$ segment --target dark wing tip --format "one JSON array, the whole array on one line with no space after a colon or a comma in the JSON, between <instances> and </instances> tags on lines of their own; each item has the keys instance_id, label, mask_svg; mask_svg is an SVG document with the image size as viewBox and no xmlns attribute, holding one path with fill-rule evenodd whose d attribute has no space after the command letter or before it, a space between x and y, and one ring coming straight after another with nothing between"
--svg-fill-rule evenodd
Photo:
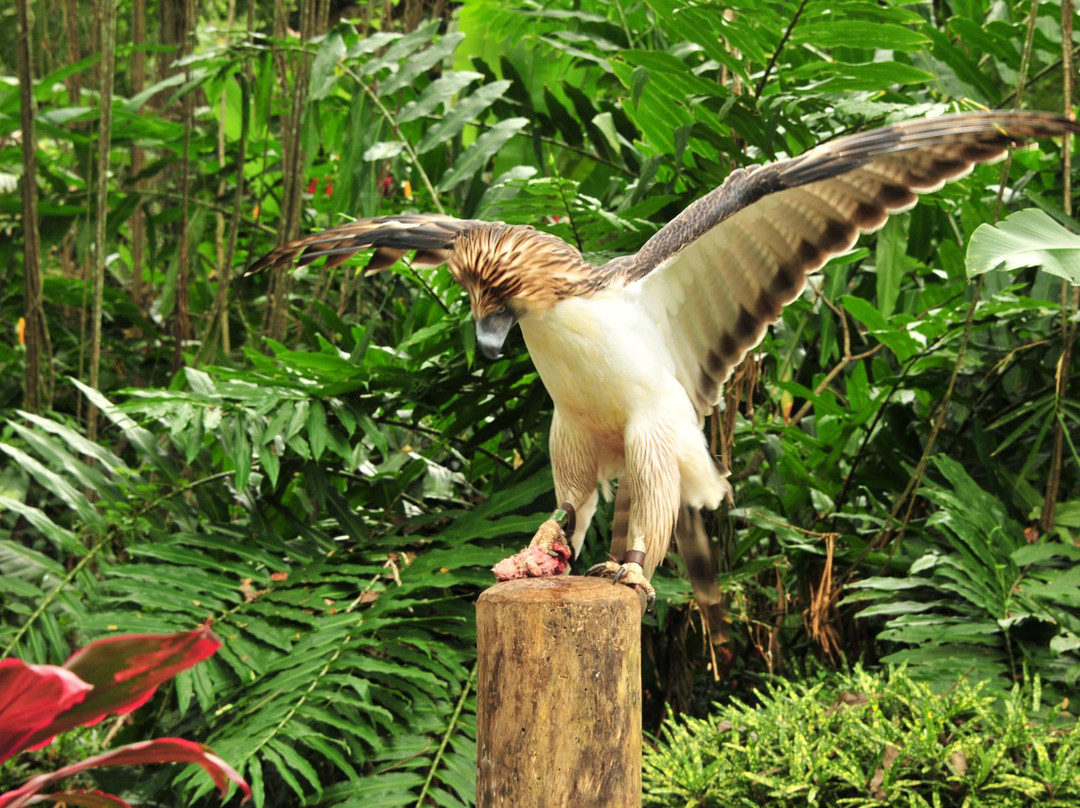
<instances>
[{"instance_id":1,"label":"dark wing tip","mask_svg":"<svg viewBox=\"0 0 1080 808\"><path fill-rule=\"evenodd\" d=\"M365 270L375 272L390 266L409 251L418 251L414 263L421 266L436 266L446 261L455 240L462 231L477 223L447 216L406 214L361 220L340 226L281 245L250 264L243 274L244 278L268 270L275 271L295 264L305 266L325 256L328 266L336 266L362 250L374 248L375 252Z\"/></svg>"},{"instance_id":2,"label":"dark wing tip","mask_svg":"<svg viewBox=\"0 0 1080 808\"><path fill-rule=\"evenodd\" d=\"M290 244L277 248L259 258L248 266L241 277L246 278L258 273L269 270L275 270L291 264L296 258L300 250L290 248Z\"/></svg>"},{"instance_id":3,"label":"dark wing tip","mask_svg":"<svg viewBox=\"0 0 1080 808\"><path fill-rule=\"evenodd\" d=\"M952 145L953 151L950 157L936 161L930 173L938 183L963 174L975 163L988 162L1000 157L1010 148L1022 145L1029 139L1080 133L1080 123L1057 113L1011 110L989 110L934 117L912 119L828 141L790 160L783 162L782 182L785 187L796 187L843 174L879 157L943 145ZM909 183L915 191L937 186L925 180L914 179Z\"/></svg>"}]
</instances>

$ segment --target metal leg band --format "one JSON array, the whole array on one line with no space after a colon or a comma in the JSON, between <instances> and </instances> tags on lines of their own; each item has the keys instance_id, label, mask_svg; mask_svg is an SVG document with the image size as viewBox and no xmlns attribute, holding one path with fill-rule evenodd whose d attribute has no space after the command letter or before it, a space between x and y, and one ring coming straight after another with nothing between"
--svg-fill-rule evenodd
<instances>
[{"instance_id":1,"label":"metal leg band","mask_svg":"<svg viewBox=\"0 0 1080 808\"><path fill-rule=\"evenodd\" d=\"M568 503L564 503L552 513L551 518L562 526L567 538L570 539L573 535L575 527L576 517L576 513L574 507Z\"/></svg>"}]
</instances>

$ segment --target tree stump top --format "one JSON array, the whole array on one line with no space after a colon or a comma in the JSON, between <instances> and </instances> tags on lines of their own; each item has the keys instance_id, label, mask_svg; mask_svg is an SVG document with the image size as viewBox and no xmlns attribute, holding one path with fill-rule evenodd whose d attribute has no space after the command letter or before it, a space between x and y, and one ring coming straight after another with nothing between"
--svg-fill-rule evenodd
<instances>
[{"instance_id":1,"label":"tree stump top","mask_svg":"<svg viewBox=\"0 0 1080 808\"><path fill-rule=\"evenodd\" d=\"M481 594L479 601L495 603L516 602L524 605L540 602L551 604L592 604L598 606L619 603L623 601L640 603L641 597L629 587L617 585L606 579L577 576L552 576L552 577L520 579L498 583Z\"/></svg>"}]
</instances>

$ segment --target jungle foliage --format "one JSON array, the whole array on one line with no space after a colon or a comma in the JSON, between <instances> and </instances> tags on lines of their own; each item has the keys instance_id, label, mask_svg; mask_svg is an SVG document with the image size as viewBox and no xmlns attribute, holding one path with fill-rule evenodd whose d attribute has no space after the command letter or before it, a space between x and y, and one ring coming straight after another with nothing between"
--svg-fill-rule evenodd
<instances>
[{"instance_id":1,"label":"jungle foliage","mask_svg":"<svg viewBox=\"0 0 1080 808\"><path fill-rule=\"evenodd\" d=\"M518 549L553 505L545 442L551 407L518 337L494 364L478 359L466 300L444 269L414 272L406 262L367 278L360 261L238 281L243 266L284 239L351 218L409 210L527 223L559 234L596 260L636 249L663 223L738 167L798 153L826 138L895 120L980 106L1064 109L1073 54L1072 3L974 0L915 5L836 0L595 2L471 0L454 9L408 1L343 9L321 3L236 5L97 0L90 16L76 0L37 0L26 93L19 86L13 16L0 11L9 45L0 57L0 305L0 452L0 654L59 664L76 646L113 633L184 632L209 619L225 644L211 660L181 675L129 724L103 724L67 738L50 754L72 760L124 740L172 734L208 743L252 784L256 805L469 806L475 753L473 602L496 560ZM750 698L772 674L803 675L809 663L905 661L912 687L948 688L965 676L1006 694L1037 671L1046 704L1060 705L1080 678L1080 455L1075 374L1076 288L1033 267L967 277L964 245L979 226L1031 206L1075 230L1061 142L1042 141L937 192L829 265L738 372L707 430L732 472L737 506L711 520L734 627L728 654L710 654L676 559L657 573L658 609L646 618L647 722L655 729L668 707L701 714L719 696ZM107 790L152 804L202 804L213 784L198 772L162 770ZM0 768L0 791L35 765L25 756ZM583 563L604 557L604 513ZM24 219L20 190L34 188L38 216ZM35 134L19 116L33 97Z\"/></svg>"}]
</instances>

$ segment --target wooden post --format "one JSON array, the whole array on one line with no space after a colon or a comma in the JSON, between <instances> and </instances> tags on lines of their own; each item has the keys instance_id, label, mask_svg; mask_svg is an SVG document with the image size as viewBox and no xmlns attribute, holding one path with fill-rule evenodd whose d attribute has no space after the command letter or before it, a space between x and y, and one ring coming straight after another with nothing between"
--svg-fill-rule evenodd
<instances>
[{"instance_id":1,"label":"wooden post","mask_svg":"<svg viewBox=\"0 0 1080 808\"><path fill-rule=\"evenodd\" d=\"M641 804L641 707L640 645L642 601L636 590L597 578L560 576L509 581L495 585L480 596L477 605L478 676L477 685L477 808L638 808Z\"/></svg>"}]
</instances>

